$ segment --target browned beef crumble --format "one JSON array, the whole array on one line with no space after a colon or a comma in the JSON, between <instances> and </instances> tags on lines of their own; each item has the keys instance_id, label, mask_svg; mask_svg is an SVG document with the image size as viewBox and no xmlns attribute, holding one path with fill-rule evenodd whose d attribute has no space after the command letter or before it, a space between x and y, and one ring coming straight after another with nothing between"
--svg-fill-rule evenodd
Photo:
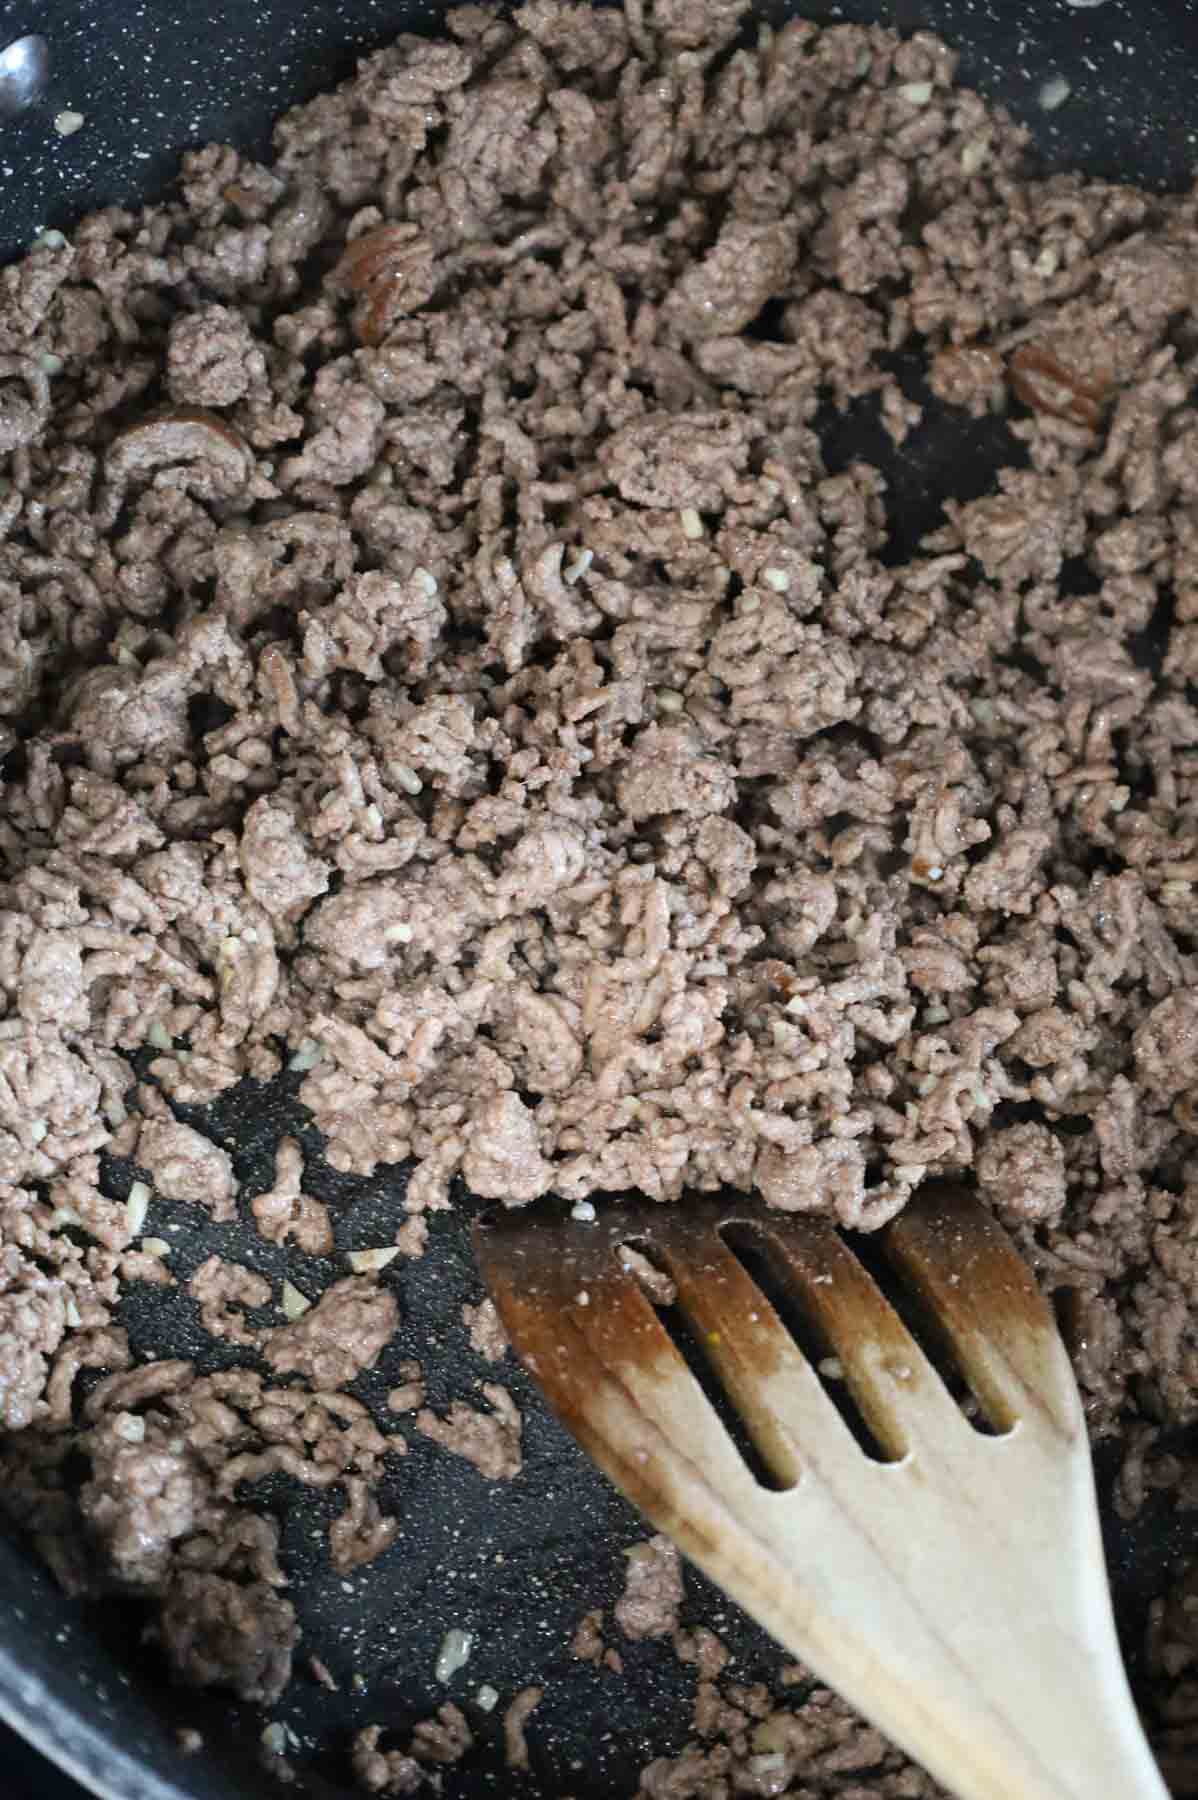
<instances>
[{"instance_id":1,"label":"browned beef crumble","mask_svg":"<svg viewBox=\"0 0 1198 1800\"><path fill-rule=\"evenodd\" d=\"M353 1770L359 1786L369 1793L395 1795L415 1792L423 1783L423 1771L412 1756L396 1750L384 1750L379 1747L385 1728L377 1725L365 1728L355 1735L352 1753Z\"/></svg>"},{"instance_id":2,"label":"browned beef crumble","mask_svg":"<svg viewBox=\"0 0 1198 1800\"><path fill-rule=\"evenodd\" d=\"M276 1176L274 1185L254 1198L249 1204L260 1235L268 1242L283 1244L292 1239L305 1254L316 1256L328 1255L334 1248L334 1235L328 1209L322 1202L303 1192L304 1162L299 1144L292 1138L282 1138L276 1151Z\"/></svg>"},{"instance_id":3,"label":"browned beef crumble","mask_svg":"<svg viewBox=\"0 0 1198 1800\"><path fill-rule=\"evenodd\" d=\"M414 1729L412 1742L413 1754L423 1761L444 1765L456 1762L472 1747L473 1737L466 1719L460 1708L450 1703L441 1707L435 1717L420 1721Z\"/></svg>"},{"instance_id":4,"label":"browned beef crumble","mask_svg":"<svg viewBox=\"0 0 1198 1800\"><path fill-rule=\"evenodd\" d=\"M447 1418L443 1419L426 1407L418 1411L414 1425L421 1434L473 1464L484 1478L491 1481L512 1479L520 1473L523 1463L521 1447L522 1421L519 1410L507 1389L496 1383L483 1381L480 1390L490 1409L485 1411L460 1400L451 1402Z\"/></svg>"},{"instance_id":5,"label":"browned beef crumble","mask_svg":"<svg viewBox=\"0 0 1198 1800\"><path fill-rule=\"evenodd\" d=\"M465 1304L462 1309L463 1323L467 1329L472 1350L490 1364L501 1361L510 1348L508 1337L493 1301L487 1297L475 1305Z\"/></svg>"},{"instance_id":6,"label":"browned beef crumble","mask_svg":"<svg viewBox=\"0 0 1198 1800\"><path fill-rule=\"evenodd\" d=\"M632 1545L625 1553L627 1558L624 1590L615 1608L615 1619L624 1635L632 1640L670 1636L678 1631L678 1610L684 1598L679 1551L668 1538L657 1534L652 1539Z\"/></svg>"},{"instance_id":7,"label":"browned beef crumble","mask_svg":"<svg viewBox=\"0 0 1198 1800\"><path fill-rule=\"evenodd\" d=\"M474 1740L467 1720L461 1709L451 1703L440 1708L435 1717L419 1721L413 1729L408 1752L379 1749L385 1728L378 1726L365 1728L355 1735L352 1756L358 1782L366 1791L388 1795L410 1793L427 1784L438 1792L440 1785L435 1769L458 1762L472 1747Z\"/></svg>"},{"instance_id":8,"label":"browned beef crumble","mask_svg":"<svg viewBox=\"0 0 1198 1800\"><path fill-rule=\"evenodd\" d=\"M935 1800L948 1800L945 1791L891 1748L881 1734L864 1725L835 1695L818 1687L793 1709L777 1707L765 1689L700 1682L694 1712L695 1741L677 1757L657 1759L644 1770L638 1792L648 1800L723 1800L731 1793L768 1797L791 1793L810 1800Z\"/></svg>"},{"instance_id":9,"label":"browned beef crumble","mask_svg":"<svg viewBox=\"0 0 1198 1800\"><path fill-rule=\"evenodd\" d=\"M503 1719L503 1729L506 1765L511 1770L523 1770L529 1767L529 1749L526 1737L526 1724L544 1697L544 1690L537 1686L527 1686L515 1696L505 1712Z\"/></svg>"},{"instance_id":10,"label":"browned beef crumble","mask_svg":"<svg viewBox=\"0 0 1198 1800\"><path fill-rule=\"evenodd\" d=\"M157 1190L167 1200L191 1202L208 1208L215 1223L226 1222L236 1217L232 1166L228 1153L191 1127L170 1119L146 1119L142 1125L137 1142L136 1158L149 1172Z\"/></svg>"},{"instance_id":11,"label":"browned beef crumble","mask_svg":"<svg viewBox=\"0 0 1198 1800\"><path fill-rule=\"evenodd\" d=\"M578 1660L593 1664L601 1663L604 1655L605 1645L602 1631L603 1619L603 1609L596 1608L588 1612L579 1620L570 1642L571 1655Z\"/></svg>"},{"instance_id":12,"label":"browned beef crumble","mask_svg":"<svg viewBox=\"0 0 1198 1800\"><path fill-rule=\"evenodd\" d=\"M177 1678L193 1686L233 1685L244 1700L269 1702L277 1698L290 1677L292 1651L298 1636L292 1604L259 1583L240 1583L209 1574L184 1570L173 1577L164 1594L160 1631L168 1643Z\"/></svg>"},{"instance_id":13,"label":"browned beef crumble","mask_svg":"<svg viewBox=\"0 0 1198 1800\"><path fill-rule=\"evenodd\" d=\"M402 1413L416 1410L424 1405L426 1394L423 1372L419 1363L411 1359L407 1359L400 1363L397 1372L401 1378L400 1385L390 1390L387 1396L387 1405L390 1411Z\"/></svg>"},{"instance_id":14,"label":"browned beef crumble","mask_svg":"<svg viewBox=\"0 0 1198 1800\"><path fill-rule=\"evenodd\" d=\"M101 1153L135 1155L160 1205L238 1214L229 1156L170 1112L291 1064L337 1169L416 1159L399 1248L415 1258L455 1176L505 1204L632 1187L663 1200L728 1185L874 1229L929 1175L967 1173L1061 1300L1093 1433L1123 1444L1119 1505L1130 1514L1156 1489L1198 1506L1198 1472L1174 1441L1198 1416L1198 969L1193 948L1198 870L1198 443L1192 315L1198 200L1027 169L1020 129L953 81L954 55L931 36L797 21L742 36L738 0L613 9L531 0L508 18L472 5L450 15L442 42L408 37L364 60L355 81L280 120L270 168L219 145L186 155L178 196L138 213L113 207L39 243L0 283L0 1492L66 1584L150 1595L178 1676L270 1701L286 1682L296 1632L271 1521L238 1501L239 1484L276 1471L342 1493L329 1555L344 1570L380 1553L396 1532L373 1492L384 1456L404 1449L343 1386L375 1361L399 1319L389 1287L354 1275L280 1327L245 1319L273 1298L261 1276L213 1255L188 1283L206 1330L260 1354L273 1374L133 1361L113 1314L123 1281L172 1279L102 1182ZM698 1675L694 1749L645 1770L645 1795L932 1795L932 1786L830 1697L782 1714L719 1682L719 1644L695 1631L674 1639ZM920 432L924 412L890 373L895 350L917 353L937 404L1007 417L1013 454L981 499L945 498L943 527L900 556L882 475L863 460L830 471L817 432L822 407L872 403L896 444ZM1155 1727L1178 1793L1196 1782L1192 1574L1157 1605L1150 1647ZM389 1404L492 1480L520 1469L520 1417L502 1386L433 1414L414 1363ZM267 1242L327 1253L333 1223L285 1139L272 1188L243 1201ZM404 1793L426 1778L417 1752L380 1751L375 1730L354 1751L366 1788ZM76 1499L63 1469L77 1454L91 1472ZM154 1052L136 1096L130 1056Z\"/></svg>"},{"instance_id":15,"label":"browned beef crumble","mask_svg":"<svg viewBox=\"0 0 1198 1800\"><path fill-rule=\"evenodd\" d=\"M707 1627L699 1626L692 1630L675 1632L673 1642L675 1653L681 1661L695 1666L702 1680L710 1682L715 1680L723 1670L729 1659L729 1652L718 1636Z\"/></svg>"},{"instance_id":16,"label":"browned beef crumble","mask_svg":"<svg viewBox=\"0 0 1198 1800\"><path fill-rule=\"evenodd\" d=\"M201 1323L210 1336L247 1348L256 1348L264 1336L264 1331L247 1324L243 1309L265 1307L272 1299L271 1285L264 1277L237 1263L231 1263L215 1255L206 1260L191 1278L188 1291L199 1307Z\"/></svg>"},{"instance_id":17,"label":"browned beef crumble","mask_svg":"<svg viewBox=\"0 0 1198 1800\"><path fill-rule=\"evenodd\" d=\"M317 1390L337 1390L351 1381L363 1370L372 1366L397 1327L399 1311L395 1296L371 1277L352 1275L332 1285L312 1308L295 1321L273 1329L265 1340L264 1357L277 1375L300 1374Z\"/></svg>"}]
</instances>

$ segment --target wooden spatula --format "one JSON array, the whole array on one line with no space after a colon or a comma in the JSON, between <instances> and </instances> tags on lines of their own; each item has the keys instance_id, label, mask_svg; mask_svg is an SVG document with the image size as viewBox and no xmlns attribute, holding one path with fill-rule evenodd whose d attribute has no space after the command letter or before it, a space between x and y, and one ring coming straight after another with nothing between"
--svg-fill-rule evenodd
<instances>
[{"instance_id":1,"label":"wooden spatula","mask_svg":"<svg viewBox=\"0 0 1198 1800\"><path fill-rule=\"evenodd\" d=\"M886 1231L871 1240L935 1326L982 1415L972 1421L866 1266L831 1225L743 1205L611 1206L593 1224L550 1225L515 1214L479 1225L475 1240L482 1271L512 1342L558 1416L623 1493L760 1624L962 1800L1167 1800L1137 1718L1114 1634L1083 1415L1067 1355L1048 1307L1005 1233L964 1189L926 1189ZM758 1482L667 1330L623 1246L631 1245L676 1285L678 1308L782 1492ZM871 1460L748 1266L752 1245L824 1349L885 1460Z\"/></svg>"}]
</instances>

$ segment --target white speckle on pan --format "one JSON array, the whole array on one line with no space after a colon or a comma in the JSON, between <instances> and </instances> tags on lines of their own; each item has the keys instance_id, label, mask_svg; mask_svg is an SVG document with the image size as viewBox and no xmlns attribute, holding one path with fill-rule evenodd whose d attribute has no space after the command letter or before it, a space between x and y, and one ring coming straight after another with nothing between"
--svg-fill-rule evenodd
<instances>
[{"instance_id":1,"label":"white speckle on pan","mask_svg":"<svg viewBox=\"0 0 1198 1800\"><path fill-rule=\"evenodd\" d=\"M1046 111L1054 111L1064 104L1073 92L1071 82L1059 75L1051 78L1044 83L1039 92L1038 99L1040 107Z\"/></svg>"}]
</instances>

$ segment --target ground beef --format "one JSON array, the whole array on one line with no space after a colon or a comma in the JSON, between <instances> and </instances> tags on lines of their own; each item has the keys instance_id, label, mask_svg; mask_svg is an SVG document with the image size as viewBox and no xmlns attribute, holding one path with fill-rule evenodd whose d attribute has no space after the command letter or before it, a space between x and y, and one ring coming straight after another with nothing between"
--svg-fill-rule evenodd
<instances>
[{"instance_id":1,"label":"ground beef","mask_svg":"<svg viewBox=\"0 0 1198 1800\"><path fill-rule=\"evenodd\" d=\"M538 1150L535 1118L517 1094L508 1092L496 1094L479 1114L477 1139L464 1148L462 1172L472 1190L482 1196L496 1198L509 1205L524 1203L546 1192L552 1181L552 1169Z\"/></svg>"},{"instance_id":2,"label":"ground beef","mask_svg":"<svg viewBox=\"0 0 1198 1800\"><path fill-rule=\"evenodd\" d=\"M143 1124L137 1141L136 1158L146 1170L159 1193L166 1199L193 1203L208 1208L215 1223L226 1222L236 1217L234 1202L235 1184L229 1154L189 1126L170 1119L147 1119Z\"/></svg>"},{"instance_id":3,"label":"ground beef","mask_svg":"<svg viewBox=\"0 0 1198 1800\"><path fill-rule=\"evenodd\" d=\"M271 1285L265 1278L242 1265L228 1262L214 1255L198 1268L190 1281L188 1291L199 1307L202 1326L212 1336L246 1348L256 1348L264 1335L262 1330L245 1322L244 1309L266 1307L272 1299Z\"/></svg>"},{"instance_id":4,"label":"ground beef","mask_svg":"<svg viewBox=\"0 0 1198 1800\"><path fill-rule=\"evenodd\" d=\"M994 1131L976 1159L979 1189L1000 1213L1011 1219L1057 1220L1065 1204L1065 1162L1062 1142L1045 1125L1029 1122Z\"/></svg>"},{"instance_id":5,"label":"ground beef","mask_svg":"<svg viewBox=\"0 0 1198 1800\"><path fill-rule=\"evenodd\" d=\"M496 1383L483 1382L482 1391L492 1410L486 1413L459 1400L452 1401L447 1418L442 1419L427 1408L418 1412L414 1423L421 1434L473 1464L484 1478L490 1481L513 1479L522 1469L521 1441L522 1421L519 1411L507 1390Z\"/></svg>"},{"instance_id":6,"label":"ground beef","mask_svg":"<svg viewBox=\"0 0 1198 1800\"><path fill-rule=\"evenodd\" d=\"M398 1326L399 1306L393 1294L368 1276L350 1276L332 1285L309 1311L293 1322L270 1331L264 1343L263 1355L277 1374L300 1373L316 1390L334 1390L343 1386L364 1370L372 1367Z\"/></svg>"},{"instance_id":7,"label":"ground beef","mask_svg":"<svg viewBox=\"0 0 1198 1800\"><path fill-rule=\"evenodd\" d=\"M695 1666L703 1682L714 1682L722 1672L729 1660L729 1650L708 1627L700 1626L691 1631L677 1631L674 1635L674 1649L680 1661Z\"/></svg>"},{"instance_id":8,"label":"ground beef","mask_svg":"<svg viewBox=\"0 0 1198 1800\"><path fill-rule=\"evenodd\" d=\"M19 1431L29 1426L38 1415L46 1385L49 1361L61 1342L66 1328L66 1294L60 1283L33 1278L11 1293L0 1292L0 1422L7 1431Z\"/></svg>"},{"instance_id":9,"label":"ground beef","mask_svg":"<svg viewBox=\"0 0 1198 1800\"><path fill-rule=\"evenodd\" d=\"M421 1365L412 1359L406 1359L399 1366L398 1372L401 1378L400 1385L389 1391L387 1401L389 1410L400 1413L415 1410L425 1405L426 1391Z\"/></svg>"},{"instance_id":10,"label":"ground beef","mask_svg":"<svg viewBox=\"0 0 1198 1800\"><path fill-rule=\"evenodd\" d=\"M330 1560L334 1569L343 1574L373 1561L391 1547L399 1535L400 1525L398 1519L382 1516L377 1499L361 1477L347 1477L344 1484L347 1498L345 1510L332 1524L329 1531Z\"/></svg>"},{"instance_id":11,"label":"ground beef","mask_svg":"<svg viewBox=\"0 0 1198 1800\"><path fill-rule=\"evenodd\" d=\"M499 1362L506 1355L510 1347L508 1338L493 1301L486 1297L475 1306L465 1304L462 1310L463 1322L468 1331L472 1350L489 1363Z\"/></svg>"},{"instance_id":12,"label":"ground beef","mask_svg":"<svg viewBox=\"0 0 1198 1800\"><path fill-rule=\"evenodd\" d=\"M618 1651L605 1645L602 1631L603 1609L594 1609L583 1616L575 1630L570 1643L571 1654L578 1660L595 1665L601 1665L617 1675L623 1672L623 1659Z\"/></svg>"},{"instance_id":13,"label":"ground beef","mask_svg":"<svg viewBox=\"0 0 1198 1800\"><path fill-rule=\"evenodd\" d=\"M601 1609L594 1609L583 1616L575 1630L570 1644L571 1654L579 1660L592 1663L601 1662L605 1647L602 1631L603 1613Z\"/></svg>"},{"instance_id":14,"label":"ground beef","mask_svg":"<svg viewBox=\"0 0 1198 1800\"><path fill-rule=\"evenodd\" d=\"M615 1618L625 1636L634 1640L669 1636L678 1630L678 1612L684 1597L680 1556L672 1541L658 1534L646 1542L635 1544L625 1552L627 1560L624 1590L615 1608Z\"/></svg>"},{"instance_id":15,"label":"ground beef","mask_svg":"<svg viewBox=\"0 0 1198 1800\"><path fill-rule=\"evenodd\" d=\"M91 1475L80 1496L80 1510L89 1533L103 1545L104 1557L123 1584L152 1590L160 1586L169 1572L173 1545L211 1523L215 1498L211 1480L195 1452L181 1439L171 1438L154 1421L149 1425L140 1413L120 1411L101 1420L90 1440Z\"/></svg>"},{"instance_id":16,"label":"ground beef","mask_svg":"<svg viewBox=\"0 0 1198 1800\"><path fill-rule=\"evenodd\" d=\"M449 1702L440 1708L436 1717L420 1721L413 1730L412 1753L418 1760L443 1765L455 1764L471 1749L474 1740L465 1716L460 1709Z\"/></svg>"},{"instance_id":17,"label":"ground beef","mask_svg":"<svg viewBox=\"0 0 1198 1800\"><path fill-rule=\"evenodd\" d=\"M458 1762L473 1746L474 1739L465 1716L457 1706L446 1704L440 1708L436 1716L416 1723L407 1752L379 1749L384 1727L370 1726L355 1735L353 1750L353 1765L359 1783L366 1791L388 1795L413 1792L428 1781L437 1791L440 1779L423 1765L446 1766Z\"/></svg>"},{"instance_id":18,"label":"ground beef","mask_svg":"<svg viewBox=\"0 0 1198 1800\"><path fill-rule=\"evenodd\" d=\"M245 318L224 305L212 304L179 316L172 324L167 337L167 382L173 401L205 407L230 407L243 398L250 387L265 384L266 364L263 350L257 345Z\"/></svg>"},{"instance_id":19,"label":"ground beef","mask_svg":"<svg viewBox=\"0 0 1198 1800\"><path fill-rule=\"evenodd\" d=\"M161 1616L162 1639L176 1680L191 1686L228 1685L242 1700L268 1704L277 1699L290 1677L292 1652L298 1637L293 1605L262 1584L241 1585L216 1575L182 1572L175 1577L166 1593Z\"/></svg>"},{"instance_id":20,"label":"ground beef","mask_svg":"<svg viewBox=\"0 0 1198 1800\"><path fill-rule=\"evenodd\" d=\"M540 1704L544 1696L543 1688L530 1686L523 1689L515 1696L504 1714L503 1725L506 1765L511 1770L523 1770L529 1768L529 1753L525 1733L526 1722Z\"/></svg>"},{"instance_id":21,"label":"ground beef","mask_svg":"<svg viewBox=\"0 0 1198 1800\"><path fill-rule=\"evenodd\" d=\"M395 1242L403 1256L415 1260L424 1256L428 1242L428 1222L422 1214L412 1214L396 1231Z\"/></svg>"},{"instance_id":22,"label":"ground beef","mask_svg":"<svg viewBox=\"0 0 1198 1800\"><path fill-rule=\"evenodd\" d=\"M847 1800L945 1800L944 1790L894 1752L880 1734L864 1726L846 1706L827 1690L817 1688L795 1709L776 1707L767 1689L731 1686L724 1691L707 1682L700 1683L695 1713L696 1741L676 1757L656 1759L643 1771L639 1791L648 1800L723 1800L731 1791L762 1795L797 1792L813 1800L843 1796Z\"/></svg>"},{"instance_id":23,"label":"ground beef","mask_svg":"<svg viewBox=\"0 0 1198 1800\"><path fill-rule=\"evenodd\" d=\"M380 1553L394 1534L374 1487L409 1426L500 1480L520 1470L520 1414L503 1387L430 1411L419 1366L400 1372L378 1417L342 1387L373 1367L399 1324L389 1285L293 1268L310 1309L286 1325L246 1319L275 1293L219 1236L178 1270L203 1327L280 1376L131 1358L114 1316L123 1284L163 1273L126 1204L132 1157L164 1210L197 1207L222 1234L238 1219L234 1166L203 1128L209 1101L288 1072L333 1168L355 1177L408 1161L407 1214L383 1234L415 1258L459 1180L488 1201L755 1189L769 1205L876 1229L930 1177L965 1178L1009 1224L1065 1320L1093 1434L1122 1443L1121 1509L1159 1489L1190 1505L1198 1382L1198 965L1196 959L1198 586L1190 271L1198 250L1192 199L1032 170L1011 120L953 85L954 55L930 36L800 20L745 30L736 0L615 10L533 0L505 18L465 7L439 42L407 36L279 125L271 167L219 146L188 153L174 202L102 212L0 276L0 1493L68 1583L146 1594L181 1674L269 1696L285 1676L292 1634L270 1521L236 1496L265 1475L339 1492L327 1546L342 1569ZM704 1705L699 1748L645 1773L646 1793L720 1794L793 1777L812 1793L848 1791L868 1750L876 1794L932 1791L830 1701L759 1749L735 1716L762 1721L695 1642ZM995 474L921 532L889 501L884 471L820 441L832 410L923 457L950 416L992 419ZM334 1225L289 1137L248 1210L272 1257L331 1256ZM1184 1587L1162 1606L1154 1719L1176 1759L1188 1689ZM371 1740L356 1752L367 1785L404 1792L422 1765ZM677 1598L638 1599L631 1567L625 1618L670 1632ZM919 401L899 386L898 365L927 374ZM478 1312L468 1326L485 1356L499 1343ZM659 1304L669 1285L633 1264Z\"/></svg>"},{"instance_id":24,"label":"ground beef","mask_svg":"<svg viewBox=\"0 0 1198 1800\"><path fill-rule=\"evenodd\" d=\"M294 1139L282 1138L277 1148L275 1184L251 1200L250 1208L261 1236L268 1242L280 1244L293 1240L304 1254L320 1256L329 1254L333 1248L333 1231L328 1209L324 1204L302 1191L304 1164L301 1148Z\"/></svg>"},{"instance_id":25,"label":"ground beef","mask_svg":"<svg viewBox=\"0 0 1198 1800\"><path fill-rule=\"evenodd\" d=\"M352 1766L358 1785L368 1793L390 1795L414 1793L423 1783L423 1771L413 1757L395 1750L382 1751L379 1747L385 1728L376 1725L364 1728L355 1735L352 1753Z\"/></svg>"}]
</instances>

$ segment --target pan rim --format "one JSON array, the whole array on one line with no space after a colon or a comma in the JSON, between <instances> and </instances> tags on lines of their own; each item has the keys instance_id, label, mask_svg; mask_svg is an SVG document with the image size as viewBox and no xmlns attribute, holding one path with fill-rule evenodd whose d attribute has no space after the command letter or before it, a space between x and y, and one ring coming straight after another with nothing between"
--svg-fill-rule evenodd
<instances>
[{"instance_id":1,"label":"pan rim","mask_svg":"<svg viewBox=\"0 0 1198 1800\"><path fill-rule=\"evenodd\" d=\"M80 1716L68 1698L55 1693L45 1677L21 1669L14 1655L0 1644L0 1720L69 1778L100 1800L190 1800L183 1789L162 1776Z\"/></svg>"}]
</instances>

